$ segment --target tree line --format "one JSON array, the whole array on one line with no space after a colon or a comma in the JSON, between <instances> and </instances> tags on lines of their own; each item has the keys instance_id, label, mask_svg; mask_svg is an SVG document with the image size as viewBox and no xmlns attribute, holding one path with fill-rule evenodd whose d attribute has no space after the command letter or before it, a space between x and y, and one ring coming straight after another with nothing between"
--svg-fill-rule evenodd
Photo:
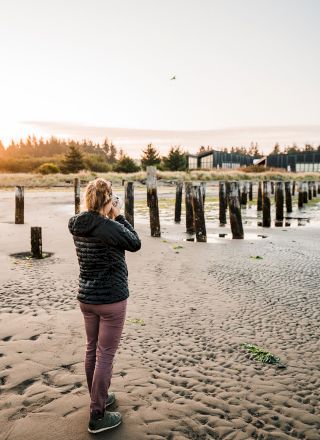
<instances>
[{"instance_id":1,"label":"tree line","mask_svg":"<svg viewBox=\"0 0 320 440\"><path fill-rule=\"evenodd\" d=\"M107 172L111 171L120 172L135 172L142 169L145 170L148 165L154 165L161 170L182 171L186 169L187 165L186 152L179 146L172 146L166 156L161 156L158 150L150 143L142 152L140 160L135 160L123 151L123 149L117 149L115 145L106 138L101 144L93 142L89 140L78 141L72 139L68 140L52 137L46 140L33 136L29 136L24 140L16 142L12 140L9 146L5 149L0 139L0 171L15 172L40 172L44 174L63 172L61 173L77 172L81 170L89 170L99 172Z\"/></svg>"}]
</instances>

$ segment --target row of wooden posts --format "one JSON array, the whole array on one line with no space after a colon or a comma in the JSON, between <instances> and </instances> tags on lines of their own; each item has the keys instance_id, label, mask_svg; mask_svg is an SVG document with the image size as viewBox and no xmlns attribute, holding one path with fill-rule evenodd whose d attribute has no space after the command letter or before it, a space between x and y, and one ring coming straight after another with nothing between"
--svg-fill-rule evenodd
<instances>
[{"instance_id":1,"label":"row of wooden posts","mask_svg":"<svg viewBox=\"0 0 320 440\"><path fill-rule=\"evenodd\" d=\"M244 236L241 213L241 206L246 206L248 202L253 200L253 182L244 182L240 183L236 181L219 181L219 220L221 227L227 223L227 210L229 210L229 215L232 237L241 240ZM262 212L262 227L271 227L271 194L274 194L276 211L275 226L282 226L284 218L284 203L288 214L292 212L292 198L296 191L296 182L268 181L259 181L257 195L257 211ZM205 218L205 210L206 182L196 184L192 182L185 182L186 233L195 234L197 241L203 242L207 241ZM149 210L151 237L161 237L159 209L157 191L156 167L147 167L147 204ZM314 181L298 182L298 207L302 208L310 200L320 194L320 182L317 187ZM123 181L125 196L124 210L126 219L134 226L134 181ZM17 186L15 197L15 224L24 224L24 186ZM33 257L42 258L42 248L41 227L31 227L31 252ZM175 212L174 219L176 223L181 223L181 214L183 181L176 181ZM74 192L75 214L80 213L80 178L74 178Z\"/></svg>"}]
</instances>

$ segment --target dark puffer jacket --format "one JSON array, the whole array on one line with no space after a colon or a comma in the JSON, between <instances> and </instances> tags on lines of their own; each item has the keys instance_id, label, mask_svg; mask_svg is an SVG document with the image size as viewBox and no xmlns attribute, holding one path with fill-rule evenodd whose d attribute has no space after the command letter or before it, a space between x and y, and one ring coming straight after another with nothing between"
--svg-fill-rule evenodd
<instances>
[{"instance_id":1,"label":"dark puffer jacket","mask_svg":"<svg viewBox=\"0 0 320 440\"><path fill-rule=\"evenodd\" d=\"M69 231L72 233L80 268L79 281L79 288L77 298L82 302L92 304L102 304L118 302L129 297L128 282L128 272L125 257L125 250L136 252L141 248L141 242L137 233L124 216L120 214L113 220L107 218L94 211L85 211L70 218L68 223Z\"/></svg>"}]
</instances>

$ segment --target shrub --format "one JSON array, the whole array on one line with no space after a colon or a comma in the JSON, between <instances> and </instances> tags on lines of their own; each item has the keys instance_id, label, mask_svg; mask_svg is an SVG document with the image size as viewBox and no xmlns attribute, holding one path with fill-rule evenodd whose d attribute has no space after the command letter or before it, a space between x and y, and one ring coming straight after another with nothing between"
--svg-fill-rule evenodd
<instances>
[{"instance_id":1,"label":"shrub","mask_svg":"<svg viewBox=\"0 0 320 440\"><path fill-rule=\"evenodd\" d=\"M129 156L123 155L118 161L114 167L114 171L118 172L131 173L136 172L140 170L140 167L137 165L136 164L133 159L132 160Z\"/></svg>"},{"instance_id":2,"label":"shrub","mask_svg":"<svg viewBox=\"0 0 320 440\"><path fill-rule=\"evenodd\" d=\"M241 167L241 171L245 172L246 173L262 173L268 171L270 171L270 167L259 165L249 165L246 167Z\"/></svg>"},{"instance_id":3,"label":"shrub","mask_svg":"<svg viewBox=\"0 0 320 440\"><path fill-rule=\"evenodd\" d=\"M44 175L51 174L55 174L60 172L60 170L58 166L54 163L43 163L42 165L38 167L37 171L42 174Z\"/></svg>"}]
</instances>

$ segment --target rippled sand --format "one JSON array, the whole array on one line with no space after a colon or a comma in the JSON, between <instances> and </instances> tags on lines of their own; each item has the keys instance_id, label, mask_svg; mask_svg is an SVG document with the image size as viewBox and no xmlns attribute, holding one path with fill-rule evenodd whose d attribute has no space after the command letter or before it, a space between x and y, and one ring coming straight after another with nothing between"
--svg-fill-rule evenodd
<instances>
[{"instance_id":1,"label":"rippled sand","mask_svg":"<svg viewBox=\"0 0 320 440\"><path fill-rule=\"evenodd\" d=\"M96 437L127 440L240 439L320 439L320 372L319 321L320 230L316 223L305 227L258 229L248 224L250 235L244 240L217 240L211 244L173 241L169 237L178 237L185 225L171 225L167 222L162 238L150 238L147 222L136 223L136 228L142 239L142 250L134 254L127 253L130 289L126 324L115 362L111 387L117 399L112 409L122 412L123 422L118 428ZM67 220L73 213L71 192L26 192L25 225L14 225L14 196L8 192L0 192L0 271L1 315L0 328L1 438L11 440L92 439L87 430L89 401L84 372L85 334L81 315L76 300L78 265L72 238L67 229ZM55 254L44 261L16 260L8 254L30 250L30 226L42 226L43 249ZM280 357L286 368L279 368L252 360L241 346L242 342L254 343ZM264 239L251 239L258 232L268 236ZM214 234L218 231L217 225L208 226L208 231ZM145 325L134 323L131 319L141 319Z\"/></svg>"}]
</instances>

